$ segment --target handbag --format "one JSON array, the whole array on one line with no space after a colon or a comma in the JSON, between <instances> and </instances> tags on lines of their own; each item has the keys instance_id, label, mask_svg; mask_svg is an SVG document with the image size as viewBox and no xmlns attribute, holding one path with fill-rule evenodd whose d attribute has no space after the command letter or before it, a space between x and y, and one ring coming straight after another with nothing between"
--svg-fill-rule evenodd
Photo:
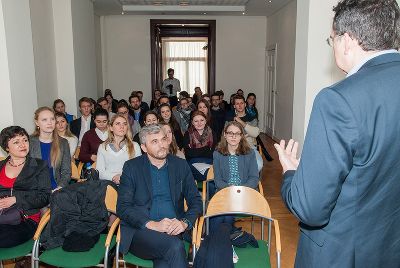
<instances>
[{"instance_id":1,"label":"handbag","mask_svg":"<svg viewBox=\"0 0 400 268\"><path fill-rule=\"evenodd\" d=\"M99 174L98 170L97 170L93 168L89 168L91 169L87 169L83 171L83 178L89 181L92 180L99 180Z\"/></svg>"},{"instance_id":2,"label":"handbag","mask_svg":"<svg viewBox=\"0 0 400 268\"><path fill-rule=\"evenodd\" d=\"M17 225L21 223L25 218L24 212L20 209L15 204L8 208L0 209L0 224ZM0 192L0 198L5 198L13 195L12 194L13 190L12 188L10 189L6 189Z\"/></svg>"}]
</instances>

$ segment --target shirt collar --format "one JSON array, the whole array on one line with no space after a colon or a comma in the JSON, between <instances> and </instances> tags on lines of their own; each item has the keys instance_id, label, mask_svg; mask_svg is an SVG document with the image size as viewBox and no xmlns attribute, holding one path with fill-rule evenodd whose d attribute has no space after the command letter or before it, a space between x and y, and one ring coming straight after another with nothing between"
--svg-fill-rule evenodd
<instances>
[{"instance_id":1,"label":"shirt collar","mask_svg":"<svg viewBox=\"0 0 400 268\"><path fill-rule=\"evenodd\" d=\"M389 49L391 50L386 50L380 51L369 56L364 59L353 67L349 72L346 77L348 77L354 74L359 71L364 64L370 60L374 58L385 54L394 53L399 53L398 51L394 49Z\"/></svg>"},{"instance_id":2,"label":"shirt collar","mask_svg":"<svg viewBox=\"0 0 400 268\"><path fill-rule=\"evenodd\" d=\"M96 133L101 140L104 141L108 138L108 131L105 131L104 133L101 131L96 127L95 130Z\"/></svg>"},{"instance_id":3,"label":"shirt collar","mask_svg":"<svg viewBox=\"0 0 400 268\"><path fill-rule=\"evenodd\" d=\"M148 157L147 153L146 152L147 159L151 169L160 170L168 167L168 158L166 158L166 162L164 164L161 168L159 168L152 164L149 158Z\"/></svg>"}]
</instances>

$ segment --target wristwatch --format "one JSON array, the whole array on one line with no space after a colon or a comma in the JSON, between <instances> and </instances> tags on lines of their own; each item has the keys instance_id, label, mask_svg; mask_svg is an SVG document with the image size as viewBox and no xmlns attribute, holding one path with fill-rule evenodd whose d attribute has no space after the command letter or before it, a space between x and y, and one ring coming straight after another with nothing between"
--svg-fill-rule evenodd
<instances>
[{"instance_id":1,"label":"wristwatch","mask_svg":"<svg viewBox=\"0 0 400 268\"><path fill-rule=\"evenodd\" d=\"M181 221L186 224L187 224L187 228L189 231L192 227L191 223L188 219L184 218L182 218Z\"/></svg>"}]
</instances>

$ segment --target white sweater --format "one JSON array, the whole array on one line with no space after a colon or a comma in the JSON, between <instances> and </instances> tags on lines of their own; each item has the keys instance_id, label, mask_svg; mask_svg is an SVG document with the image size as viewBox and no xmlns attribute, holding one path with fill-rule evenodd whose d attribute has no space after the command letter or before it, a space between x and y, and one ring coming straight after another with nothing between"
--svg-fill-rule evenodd
<instances>
[{"instance_id":1,"label":"white sweater","mask_svg":"<svg viewBox=\"0 0 400 268\"><path fill-rule=\"evenodd\" d=\"M104 143L99 146L97 154L96 168L99 172L99 178L103 180L112 180L113 177L118 174L122 174L123 165L129 158L127 147L125 144L118 152L114 152L110 147L110 145L104 146ZM135 153L134 158L141 155L140 146L136 142L132 142L134 143L134 149Z\"/></svg>"}]
</instances>

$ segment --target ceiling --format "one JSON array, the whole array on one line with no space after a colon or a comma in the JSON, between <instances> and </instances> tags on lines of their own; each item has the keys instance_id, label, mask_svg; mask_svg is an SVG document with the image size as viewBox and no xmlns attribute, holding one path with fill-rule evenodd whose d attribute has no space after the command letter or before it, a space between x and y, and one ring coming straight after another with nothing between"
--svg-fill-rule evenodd
<instances>
[{"instance_id":1,"label":"ceiling","mask_svg":"<svg viewBox=\"0 0 400 268\"><path fill-rule=\"evenodd\" d=\"M124 11L124 14L141 15L197 15L208 16L223 15L258 16L269 16L271 15L293 0L92 0L94 4L95 13L100 16L105 15L120 15L123 10L124 5L136 8L154 8L156 9L161 8L165 11ZM227 8L231 10L237 10L241 6L245 6L245 12L239 11L210 11L210 9L223 9ZM198 9L195 11L187 11L191 8ZM182 9L185 11L175 11L178 9ZM208 10L200 10L205 8Z\"/></svg>"}]
</instances>

